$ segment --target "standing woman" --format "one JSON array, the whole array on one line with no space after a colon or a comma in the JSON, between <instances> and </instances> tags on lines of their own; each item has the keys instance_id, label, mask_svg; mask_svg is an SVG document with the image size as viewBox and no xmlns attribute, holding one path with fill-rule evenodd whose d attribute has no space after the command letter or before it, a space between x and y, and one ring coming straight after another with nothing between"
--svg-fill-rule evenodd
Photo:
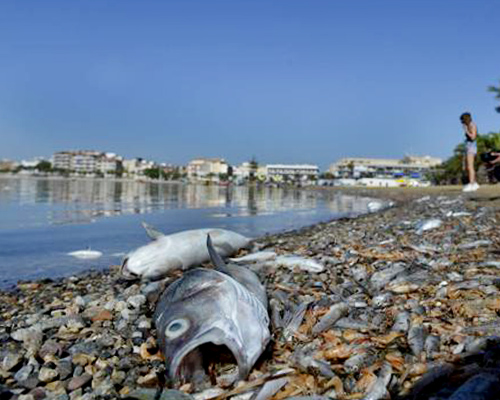
<instances>
[{"instance_id":1,"label":"standing woman","mask_svg":"<svg viewBox=\"0 0 500 400\"><path fill-rule=\"evenodd\" d=\"M474 162L477 151L476 138L477 140L477 128L473 121L470 113L466 112L460 116L460 120L463 126L465 135L465 164L469 180L469 182L463 189L464 192L468 192L478 190L479 186L476 181L476 176L474 166Z\"/></svg>"}]
</instances>

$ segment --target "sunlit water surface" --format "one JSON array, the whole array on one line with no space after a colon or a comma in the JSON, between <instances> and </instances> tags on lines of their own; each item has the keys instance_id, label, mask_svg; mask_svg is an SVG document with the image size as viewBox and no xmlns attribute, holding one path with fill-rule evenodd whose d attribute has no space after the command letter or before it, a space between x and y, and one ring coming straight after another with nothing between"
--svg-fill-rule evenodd
<instances>
[{"instance_id":1,"label":"sunlit water surface","mask_svg":"<svg viewBox=\"0 0 500 400\"><path fill-rule=\"evenodd\" d=\"M25 178L0 177L0 286L5 287L13 284L18 280L66 276L92 268L102 269L121 262L124 254L148 242L140 221L145 221L167 234L189 229L213 227L229 229L251 237L293 229L328 220L365 213L372 199L344 195L330 191L318 191L276 188L202 186L173 183L148 183L128 181ZM82 260L72 257L67 253L88 248L104 253L100 258L92 260Z\"/></svg>"}]
</instances>

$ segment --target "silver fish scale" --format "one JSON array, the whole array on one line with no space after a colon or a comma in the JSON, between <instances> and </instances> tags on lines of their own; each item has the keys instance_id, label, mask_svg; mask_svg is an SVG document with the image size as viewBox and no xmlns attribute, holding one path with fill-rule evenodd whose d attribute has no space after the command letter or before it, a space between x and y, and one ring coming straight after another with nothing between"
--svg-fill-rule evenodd
<instances>
[{"instance_id":1,"label":"silver fish scale","mask_svg":"<svg viewBox=\"0 0 500 400\"><path fill-rule=\"evenodd\" d=\"M171 293L170 297L170 301L176 302L193 296L198 293L204 290L211 289L214 287L213 276L209 275L211 279L201 284L196 281L187 280L183 279L175 281L169 286L167 290ZM196 269L191 271L194 273L196 270L196 273L206 275L208 276L207 272L202 269ZM219 278L216 283L221 284L225 281L221 278Z\"/></svg>"},{"instance_id":2,"label":"silver fish scale","mask_svg":"<svg viewBox=\"0 0 500 400\"><path fill-rule=\"evenodd\" d=\"M225 276L232 281L237 295L237 298L242 300L253 308L258 310L258 316L262 323L268 326L270 321L267 311L259 300L242 285L238 282L229 276Z\"/></svg>"}]
</instances>

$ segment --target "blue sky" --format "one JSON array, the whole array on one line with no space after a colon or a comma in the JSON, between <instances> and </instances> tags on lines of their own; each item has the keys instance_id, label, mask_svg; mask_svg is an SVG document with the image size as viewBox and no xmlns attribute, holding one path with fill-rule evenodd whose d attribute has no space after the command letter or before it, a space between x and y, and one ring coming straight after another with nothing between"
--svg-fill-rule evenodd
<instances>
[{"instance_id":1,"label":"blue sky","mask_svg":"<svg viewBox=\"0 0 500 400\"><path fill-rule=\"evenodd\" d=\"M458 117L465 109L472 112L481 133L500 131L500 114L495 112L496 100L486 87L500 84L499 20L500 0L453 1L271 0L95 1L1 1L0 8L0 158L17 159L51 155L55 151L71 149L91 149L115 152L128 158L137 156L183 165L196 156L223 157L234 165L255 156L260 163L317 163L323 168L342 156L399 157L408 154L448 157L463 137Z\"/></svg>"}]
</instances>

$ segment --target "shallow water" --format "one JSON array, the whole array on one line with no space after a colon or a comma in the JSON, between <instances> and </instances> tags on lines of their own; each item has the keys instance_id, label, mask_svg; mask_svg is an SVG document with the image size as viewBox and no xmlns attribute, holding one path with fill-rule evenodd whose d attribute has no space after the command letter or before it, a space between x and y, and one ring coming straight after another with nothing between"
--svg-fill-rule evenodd
<instances>
[{"instance_id":1,"label":"shallow water","mask_svg":"<svg viewBox=\"0 0 500 400\"><path fill-rule=\"evenodd\" d=\"M230 229L251 237L293 229L341 217L352 216L367 212L370 199L343 195L331 192L273 188L203 186L174 183L146 183L126 181L99 180L46 179L29 177L17 178L0 177L0 286L8 286L19 280L66 276L92 268L104 268L120 263L125 253L148 242L140 221L145 221L165 233L171 233L183 230L210 227ZM102 257L92 260L80 260L68 255L69 252L89 248L103 252Z\"/></svg>"}]
</instances>

